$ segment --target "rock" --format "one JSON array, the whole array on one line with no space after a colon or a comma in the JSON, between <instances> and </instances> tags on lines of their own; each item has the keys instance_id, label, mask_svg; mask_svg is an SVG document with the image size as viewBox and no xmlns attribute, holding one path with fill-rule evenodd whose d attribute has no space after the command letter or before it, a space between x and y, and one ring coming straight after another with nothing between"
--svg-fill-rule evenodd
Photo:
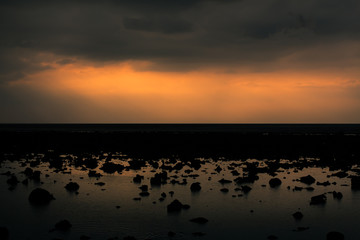
<instances>
[{"instance_id":1,"label":"rock","mask_svg":"<svg viewBox=\"0 0 360 240\"><path fill-rule=\"evenodd\" d=\"M225 188L220 189L220 191L224 193L230 192L229 191L229 189Z\"/></svg>"},{"instance_id":2,"label":"rock","mask_svg":"<svg viewBox=\"0 0 360 240\"><path fill-rule=\"evenodd\" d=\"M274 240L278 239L278 237L274 235L270 235L266 238L269 240Z\"/></svg>"},{"instance_id":3,"label":"rock","mask_svg":"<svg viewBox=\"0 0 360 240\"><path fill-rule=\"evenodd\" d=\"M344 178L348 176L348 174L344 171L340 171L338 172L333 174L330 176L335 176L339 178Z\"/></svg>"},{"instance_id":4,"label":"rock","mask_svg":"<svg viewBox=\"0 0 360 240\"><path fill-rule=\"evenodd\" d=\"M146 185L141 185L143 186L139 187L139 189L145 192L146 191L148 191L148 186Z\"/></svg>"},{"instance_id":5,"label":"rock","mask_svg":"<svg viewBox=\"0 0 360 240\"><path fill-rule=\"evenodd\" d=\"M105 162L101 168L100 169L104 171L106 173L107 173L111 174L116 172L121 173L125 167L124 166L120 164L116 164L112 162Z\"/></svg>"},{"instance_id":6,"label":"rock","mask_svg":"<svg viewBox=\"0 0 360 240\"><path fill-rule=\"evenodd\" d=\"M219 183L223 184L232 183L232 181L231 180L227 180L223 178L217 182L219 182Z\"/></svg>"},{"instance_id":7,"label":"rock","mask_svg":"<svg viewBox=\"0 0 360 240\"><path fill-rule=\"evenodd\" d=\"M196 192L201 190L201 187L199 182L194 182L196 183L192 183L190 187L190 188L192 192Z\"/></svg>"},{"instance_id":8,"label":"rock","mask_svg":"<svg viewBox=\"0 0 360 240\"><path fill-rule=\"evenodd\" d=\"M88 176L90 177L94 177L98 178L102 176L102 174L98 173L97 172L93 170L89 170Z\"/></svg>"},{"instance_id":9,"label":"rock","mask_svg":"<svg viewBox=\"0 0 360 240\"><path fill-rule=\"evenodd\" d=\"M182 210L183 206L183 205L179 200L175 199L174 201L170 203L167 207L167 211L170 212L178 212Z\"/></svg>"},{"instance_id":10,"label":"rock","mask_svg":"<svg viewBox=\"0 0 360 240\"><path fill-rule=\"evenodd\" d=\"M338 199L338 200L342 199L343 195L341 192L339 192L333 191L332 194L333 192L333 197L334 199Z\"/></svg>"},{"instance_id":11,"label":"rock","mask_svg":"<svg viewBox=\"0 0 360 240\"><path fill-rule=\"evenodd\" d=\"M246 185L245 185L241 187L241 191L245 193L246 194L252 190L252 188Z\"/></svg>"},{"instance_id":12,"label":"rock","mask_svg":"<svg viewBox=\"0 0 360 240\"><path fill-rule=\"evenodd\" d=\"M343 234L339 232L333 231L328 233L327 232L326 239L329 240L344 240L345 238Z\"/></svg>"},{"instance_id":13,"label":"rock","mask_svg":"<svg viewBox=\"0 0 360 240\"><path fill-rule=\"evenodd\" d=\"M97 182L93 184L100 186L104 186L106 184L103 182Z\"/></svg>"},{"instance_id":14,"label":"rock","mask_svg":"<svg viewBox=\"0 0 360 240\"><path fill-rule=\"evenodd\" d=\"M31 177L31 179L35 180L33 181L38 181L39 182L40 181L40 177L41 173L40 171L34 171Z\"/></svg>"},{"instance_id":15,"label":"rock","mask_svg":"<svg viewBox=\"0 0 360 240\"><path fill-rule=\"evenodd\" d=\"M316 185L327 186L331 184L329 181L325 181L327 182L317 182Z\"/></svg>"},{"instance_id":16,"label":"rock","mask_svg":"<svg viewBox=\"0 0 360 240\"><path fill-rule=\"evenodd\" d=\"M207 219L203 217L198 217L196 218L190 219L189 221L200 224L204 224L208 222L208 219Z\"/></svg>"},{"instance_id":17,"label":"rock","mask_svg":"<svg viewBox=\"0 0 360 240\"><path fill-rule=\"evenodd\" d=\"M190 208L190 205L186 204L183 204L182 207L182 209L186 210Z\"/></svg>"},{"instance_id":18,"label":"rock","mask_svg":"<svg viewBox=\"0 0 360 240\"><path fill-rule=\"evenodd\" d=\"M145 177L138 174L133 178L133 182L136 183L141 183L141 182L144 178Z\"/></svg>"},{"instance_id":19,"label":"rock","mask_svg":"<svg viewBox=\"0 0 360 240\"><path fill-rule=\"evenodd\" d=\"M216 172L220 173L222 169L220 166L217 166L215 169Z\"/></svg>"},{"instance_id":20,"label":"rock","mask_svg":"<svg viewBox=\"0 0 360 240\"><path fill-rule=\"evenodd\" d=\"M166 196L167 196L165 192L162 192L161 195L162 198L166 198Z\"/></svg>"},{"instance_id":21,"label":"rock","mask_svg":"<svg viewBox=\"0 0 360 240\"><path fill-rule=\"evenodd\" d=\"M140 201L142 199L140 198L136 197L132 199L135 201Z\"/></svg>"},{"instance_id":22,"label":"rock","mask_svg":"<svg viewBox=\"0 0 360 240\"><path fill-rule=\"evenodd\" d=\"M16 186L19 182L16 176L14 175L10 177L7 181L8 184L12 186Z\"/></svg>"},{"instance_id":23,"label":"rock","mask_svg":"<svg viewBox=\"0 0 360 240\"><path fill-rule=\"evenodd\" d=\"M325 204L326 202L326 198L325 194L320 194L322 195L313 196L311 199L310 205L312 205Z\"/></svg>"},{"instance_id":24,"label":"rock","mask_svg":"<svg viewBox=\"0 0 360 240\"><path fill-rule=\"evenodd\" d=\"M300 182L310 185L314 183L315 182L315 178L314 178L310 175L306 176L304 176L300 178Z\"/></svg>"},{"instance_id":25,"label":"rock","mask_svg":"<svg viewBox=\"0 0 360 240\"><path fill-rule=\"evenodd\" d=\"M30 193L29 198L28 197L30 203L34 205L44 205L48 204L51 200L55 200L55 199L52 194L50 194L47 190L40 188L36 188Z\"/></svg>"},{"instance_id":26,"label":"rock","mask_svg":"<svg viewBox=\"0 0 360 240\"><path fill-rule=\"evenodd\" d=\"M164 171L160 173L156 173L150 180L150 184L153 185L158 185L165 184L167 181L167 172Z\"/></svg>"},{"instance_id":27,"label":"rock","mask_svg":"<svg viewBox=\"0 0 360 240\"><path fill-rule=\"evenodd\" d=\"M31 168L27 167L24 171L23 173L28 177L32 177L33 173L33 170Z\"/></svg>"},{"instance_id":28,"label":"rock","mask_svg":"<svg viewBox=\"0 0 360 240\"><path fill-rule=\"evenodd\" d=\"M75 182L70 182L64 187L69 191L77 191L79 188L79 184L78 184Z\"/></svg>"},{"instance_id":29,"label":"rock","mask_svg":"<svg viewBox=\"0 0 360 240\"><path fill-rule=\"evenodd\" d=\"M169 191L170 196L173 197L174 193L174 191Z\"/></svg>"},{"instance_id":30,"label":"rock","mask_svg":"<svg viewBox=\"0 0 360 240\"><path fill-rule=\"evenodd\" d=\"M303 218L303 214L302 213L298 211L299 212L294 212L296 213L292 214L295 219L298 220L302 219Z\"/></svg>"},{"instance_id":31,"label":"rock","mask_svg":"<svg viewBox=\"0 0 360 240\"><path fill-rule=\"evenodd\" d=\"M29 179L24 179L22 182L22 184L27 186L29 181L27 180Z\"/></svg>"},{"instance_id":32,"label":"rock","mask_svg":"<svg viewBox=\"0 0 360 240\"><path fill-rule=\"evenodd\" d=\"M55 224L55 229L59 231L68 231L72 226L68 220L62 220Z\"/></svg>"},{"instance_id":33,"label":"rock","mask_svg":"<svg viewBox=\"0 0 360 240\"><path fill-rule=\"evenodd\" d=\"M5 240L9 238L9 232L7 228L5 227L0 227L0 238L1 240Z\"/></svg>"},{"instance_id":34,"label":"rock","mask_svg":"<svg viewBox=\"0 0 360 240\"><path fill-rule=\"evenodd\" d=\"M150 193L146 191L142 191L144 192L140 192L139 195L143 197L151 195L150 194Z\"/></svg>"},{"instance_id":35,"label":"rock","mask_svg":"<svg viewBox=\"0 0 360 240\"><path fill-rule=\"evenodd\" d=\"M354 190L360 190L360 176L355 176L351 178L351 189Z\"/></svg>"},{"instance_id":36,"label":"rock","mask_svg":"<svg viewBox=\"0 0 360 240\"><path fill-rule=\"evenodd\" d=\"M274 188L280 186L282 182L279 178L273 178L269 180L269 184L271 188Z\"/></svg>"}]
</instances>

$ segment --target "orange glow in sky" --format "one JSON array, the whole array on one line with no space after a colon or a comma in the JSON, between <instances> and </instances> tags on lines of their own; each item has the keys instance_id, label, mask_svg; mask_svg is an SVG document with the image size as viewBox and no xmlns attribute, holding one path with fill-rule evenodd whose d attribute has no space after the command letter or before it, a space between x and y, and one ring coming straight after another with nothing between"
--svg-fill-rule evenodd
<instances>
[{"instance_id":1,"label":"orange glow in sky","mask_svg":"<svg viewBox=\"0 0 360 240\"><path fill-rule=\"evenodd\" d=\"M207 70L188 72L165 72L137 71L133 69L132 62L102 66L92 66L80 63L65 65L52 65L51 69L30 75L17 82L12 83L13 87L20 86L25 86L49 93L59 98L65 98L69 96L76 96L88 102L82 115L95 122L107 122L107 116L111 116L112 122L278 122L328 122L327 119L342 121L358 102L355 91L352 96L351 89L359 88L359 82L329 73L303 73L286 71L261 73L251 72L235 72L229 73L218 70ZM98 108L105 109L103 116L94 114Z\"/></svg>"}]
</instances>

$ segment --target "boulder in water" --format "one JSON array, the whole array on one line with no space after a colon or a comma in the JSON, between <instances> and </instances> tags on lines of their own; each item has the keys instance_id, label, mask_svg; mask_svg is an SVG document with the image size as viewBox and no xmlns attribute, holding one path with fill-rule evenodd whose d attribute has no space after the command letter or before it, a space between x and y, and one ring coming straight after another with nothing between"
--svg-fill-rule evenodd
<instances>
[{"instance_id":1,"label":"boulder in water","mask_svg":"<svg viewBox=\"0 0 360 240\"><path fill-rule=\"evenodd\" d=\"M34 205L44 205L48 204L51 200L55 200L55 199L52 194L50 194L47 190L40 188L36 188L30 193L29 198L28 197L30 203Z\"/></svg>"}]
</instances>

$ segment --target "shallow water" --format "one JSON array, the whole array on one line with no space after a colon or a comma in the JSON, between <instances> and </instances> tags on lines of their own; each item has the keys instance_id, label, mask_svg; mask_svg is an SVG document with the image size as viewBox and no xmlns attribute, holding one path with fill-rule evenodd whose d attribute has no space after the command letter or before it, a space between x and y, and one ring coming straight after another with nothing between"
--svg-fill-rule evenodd
<instances>
[{"instance_id":1,"label":"shallow water","mask_svg":"<svg viewBox=\"0 0 360 240\"><path fill-rule=\"evenodd\" d=\"M71 174L57 173L45 162L32 169L42 171L41 180L43 184L30 181L28 187L19 182L14 191L9 191L7 182L8 176L0 175L1 214L0 226L6 226L10 232L10 239L79 239L82 234L95 239L122 238L129 235L141 239L169 239L167 232L171 231L177 234L170 239L266 239L270 235L274 235L281 239L324 239L328 231L338 231L343 233L346 239L360 239L360 233L355 226L360 220L360 192L352 191L350 185L350 178L326 177L337 171L331 171L327 168L311 167L300 169L278 169L277 176L283 182L278 188L270 188L268 182L272 177L266 173L258 173L259 179L252 184L242 184L250 186L252 190L246 194L234 190L238 185L233 182L223 185L217 181L223 178L231 180L235 179L227 168L231 163L262 162L257 160L237 161L219 161L215 162L210 159L201 159L204 163L199 170L195 170L190 174L200 174L197 178L188 177L184 171L191 168L186 166L176 174L174 170L169 173L170 179L175 175L179 176L178 180L187 179L188 185L166 184L156 187L151 187L149 182L154 173L151 165L138 170L125 170L120 174L107 174L98 169L104 176L98 179L88 177L87 172L68 165ZM32 206L28 200L29 193L37 187L47 189L56 199L46 206ZM331 181L337 185L321 186L312 183L315 191L293 191L294 186L308 187L308 185L293 180L311 174L318 182ZM23 160L12 162L6 161L1 164L0 173L10 171L16 175L20 182L27 177L21 173L29 164L22 166ZM327 194L327 201L325 205L310 205L310 197L333 191L340 191L344 195L341 200L333 199L332 194ZM189 210L183 210L179 213L167 213L167 206L175 199L191 206ZM72 225L72 229L66 232L52 231L56 222L66 218ZM134 201L133 197L139 197L139 186L144 184L149 185L150 196L142 197L140 201ZM69 192L63 187L72 180L80 185L79 194ZM202 187L200 192L192 193L189 186L194 182L200 182ZM196 217L205 217L210 221L202 225L188 221ZM145 177L141 184L136 184L131 181L137 173ZM303 219L295 220L292 214L300 210L304 215ZM163 202L158 201L162 192L168 193ZM219 164L224 170L217 174L214 170ZM194 231L206 233L201 237L193 236ZM242 174L244 165L234 167ZM309 227L304 231L294 231L298 227ZM229 193L224 193L219 190L225 187L229 189ZM105 182L104 186L93 185L98 181ZM175 191L174 196L170 198L169 191ZM121 206L118 210L117 205Z\"/></svg>"}]
</instances>

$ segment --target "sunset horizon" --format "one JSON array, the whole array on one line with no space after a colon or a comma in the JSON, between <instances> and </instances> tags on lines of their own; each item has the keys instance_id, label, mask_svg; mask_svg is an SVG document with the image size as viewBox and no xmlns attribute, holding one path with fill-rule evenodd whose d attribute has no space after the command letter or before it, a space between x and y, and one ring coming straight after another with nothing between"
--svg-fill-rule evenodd
<instances>
[{"instance_id":1,"label":"sunset horizon","mask_svg":"<svg viewBox=\"0 0 360 240\"><path fill-rule=\"evenodd\" d=\"M2 37L0 41L0 123L240 123L360 123L360 44L358 2L350 1L344 4L319 0L309 3L293 1L220 1L216 0L174 1L155 0L151 1L116 1L108 0L100 3L95 1L36 1L0 2Z\"/></svg>"}]
</instances>

